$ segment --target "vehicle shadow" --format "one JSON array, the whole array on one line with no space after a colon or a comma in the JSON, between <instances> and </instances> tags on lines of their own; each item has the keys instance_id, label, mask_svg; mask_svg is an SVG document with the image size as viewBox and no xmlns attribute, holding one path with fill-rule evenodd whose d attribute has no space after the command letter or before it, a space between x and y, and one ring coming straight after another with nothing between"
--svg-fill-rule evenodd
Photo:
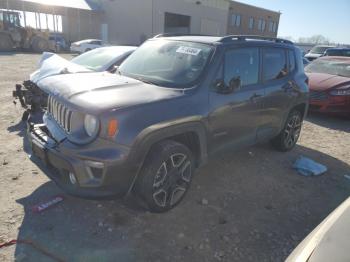
<instances>
[{"instance_id":1,"label":"vehicle shadow","mask_svg":"<svg viewBox=\"0 0 350 262\"><path fill-rule=\"evenodd\" d=\"M306 120L318 125L328 128L345 132L350 133L350 118L343 117L337 116L332 116L313 112L311 113L309 112L307 117Z\"/></svg>"},{"instance_id":2,"label":"vehicle shadow","mask_svg":"<svg viewBox=\"0 0 350 262\"><path fill-rule=\"evenodd\" d=\"M25 135L26 126L26 122L19 120L19 122L15 124L8 127L7 126L7 131L11 133L17 132L15 133L20 137L24 137Z\"/></svg>"},{"instance_id":3,"label":"vehicle shadow","mask_svg":"<svg viewBox=\"0 0 350 262\"><path fill-rule=\"evenodd\" d=\"M242 261L245 256L250 261L282 261L299 242L338 205L350 195L350 182L342 176L349 173L350 169L348 164L330 156L303 146L298 146L291 152L283 154L274 151L267 145L260 145L243 151L226 153L211 159L208 164L197 172L190 191L183 202L172 211L162 214L152 214L132 205L127 201L95 201L79 199L65 195L64 201L39 214L33 213L31 207L63 192L52 182L47 182L39 187L29 195L16 201L23 206L25 214L18 235L18 239L34 241L36 247L24 244L16 244L15 259L26 261L50 261L48 257L38 250L42 249L64 261L210 261L215 250L224 250L226 261ZM290 167L300 154L309 157L329 167L328 173L318 177L303 177ZM203 204L204 197L208 202ZM203 248L198 248L203 243Z\"/></svg>"}]
</instances>

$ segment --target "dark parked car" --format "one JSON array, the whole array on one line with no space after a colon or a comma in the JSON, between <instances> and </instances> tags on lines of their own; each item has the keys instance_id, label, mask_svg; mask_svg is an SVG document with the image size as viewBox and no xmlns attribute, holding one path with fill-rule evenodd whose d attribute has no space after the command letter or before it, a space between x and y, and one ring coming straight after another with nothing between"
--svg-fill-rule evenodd
<instances>
[{"instance_id":1,"label":"dark parked car","mask_svg":"<svg viewBox=\"0 0 350 262\"><path fill-rule=\"evenodd\" d=\"M117 74L93 73L54 76L41 81L42 88L49 94L48 111L44 117L45 125L30 125L28 131L34 154L54 170L46 174L70 194L90 198L113 196L124 196L135 191L153 212L164 212L174 207L181 201L188 190L196 168L206 163L212 154L226 148L237 148L271 140L274 146L281 151L291 150L299 138L302 122L308 107L308 88L300 51L290 41L278 39L252 38L241 36L214 37L196 36L158 37L147 41L123 62Z\"/></svg>"},{"instance_id":2,"label":"dark parked car","mask_svg":"<svg viewBox=\"0 0 350 262\"><path fill-rule=\"evenodd\" d=\"M343 56L350 57L350 48L330 48L325 51L324 56Z\"/></svg>"},{"instance_id":3,"label":"dark parked car","mask_svg":"<svg viewBox=\"0 0 350 262\"><path fill-rule=\"evenodd\" d=\"M325 56L314 61L304 68L309 78L310 94L310 110L314 111L349 116L350 112L350 58L346 57L331 57Z\"/></svg>"}]
</instances>

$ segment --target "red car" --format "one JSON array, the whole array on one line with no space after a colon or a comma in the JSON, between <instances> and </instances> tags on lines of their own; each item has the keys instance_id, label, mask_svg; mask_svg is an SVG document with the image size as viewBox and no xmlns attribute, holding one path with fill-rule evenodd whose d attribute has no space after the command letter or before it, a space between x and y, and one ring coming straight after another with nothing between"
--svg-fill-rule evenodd
<instances>
[{"instance_id":1,"label":"red car","mask_svg":"<svg viewBox=\"0 0 350 262\"><path fill-rule=\"evenodd\" d=\"M350 116L350 57L339 57L325 56L327 57L322 57L314 61L305 67L305 71L309 78L310 98L310 111L314 111Z\"/></svg>"}]
</instances>

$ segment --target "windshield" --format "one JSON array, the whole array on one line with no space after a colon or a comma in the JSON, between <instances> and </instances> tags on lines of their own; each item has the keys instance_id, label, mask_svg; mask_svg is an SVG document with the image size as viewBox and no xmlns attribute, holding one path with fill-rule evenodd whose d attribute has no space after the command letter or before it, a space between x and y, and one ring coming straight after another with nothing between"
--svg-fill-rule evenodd
<instances>
[{"instance_id":1,"label":"windshield","mask_svg":"<svg viewBox=\"0 0 350 262\"><path fill-rule=\"evenodd\" d=\"M307 66L305 68L305 72L310 73L324 73L334 75L342 76L346 77L350 77L350 61L329 60L315 60L315 61L311 63Z\"/></svg>"},{"instance_id":2,"label":"windshield","mask_svg":"<svg viewBox=\"0 0 350 262\"><path fill-rule=\"evenodd\" d=\"M312 48L310 52L310 53L321 54L322 54L329 48L331 47L323 46L316 46Z\"/></svg>"},{"instance_id":3,"label":"windshield","mask_svg":"<svg viewBox=\"0 0 350 262\"><path fill-rule=\"evenodd\" d=\"M130 56L119 68L120 73L140 80L167 87L184 87L192 85L198 80L206 65L212 50L211 46L204 44L180 41L175 41L160 39L158 40L151 40L145 43Z\"/></svg>"},{"instance_id":4,"label":"windshield","mask_svg":"<svg viewBox=\"0 0 350 262\"><path fill-rule=\"evenodd\" d=\"M99 49L95 49L91 51L87 52L72 59L71 62L85 67L91 70L95 71L99 71L118 57L123 55L124 53L125 55L125 50L121 49L107 49L101 48Z\"/></svg>"}]
</instances>

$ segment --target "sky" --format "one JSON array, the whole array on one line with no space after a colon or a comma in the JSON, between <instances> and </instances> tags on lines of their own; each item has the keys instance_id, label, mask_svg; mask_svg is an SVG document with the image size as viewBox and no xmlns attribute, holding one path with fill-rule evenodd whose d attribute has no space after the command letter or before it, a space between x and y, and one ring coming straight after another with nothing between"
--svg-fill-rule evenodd
<instances>
[{"instance_id":1,"label":"sky","mask_svg":"<svg viewBox=\"0 0 350 262\"><path fill-rule=\"evenodd\" d=\"M320 34L330 39L332 42L350 44L350 0L267 0L237 0L240 2L253 5L272 10L282 12L281 16L278 34L280 36L290 36L296 40L300 37L307 37Z\"/></svg>"}]
</instances>

